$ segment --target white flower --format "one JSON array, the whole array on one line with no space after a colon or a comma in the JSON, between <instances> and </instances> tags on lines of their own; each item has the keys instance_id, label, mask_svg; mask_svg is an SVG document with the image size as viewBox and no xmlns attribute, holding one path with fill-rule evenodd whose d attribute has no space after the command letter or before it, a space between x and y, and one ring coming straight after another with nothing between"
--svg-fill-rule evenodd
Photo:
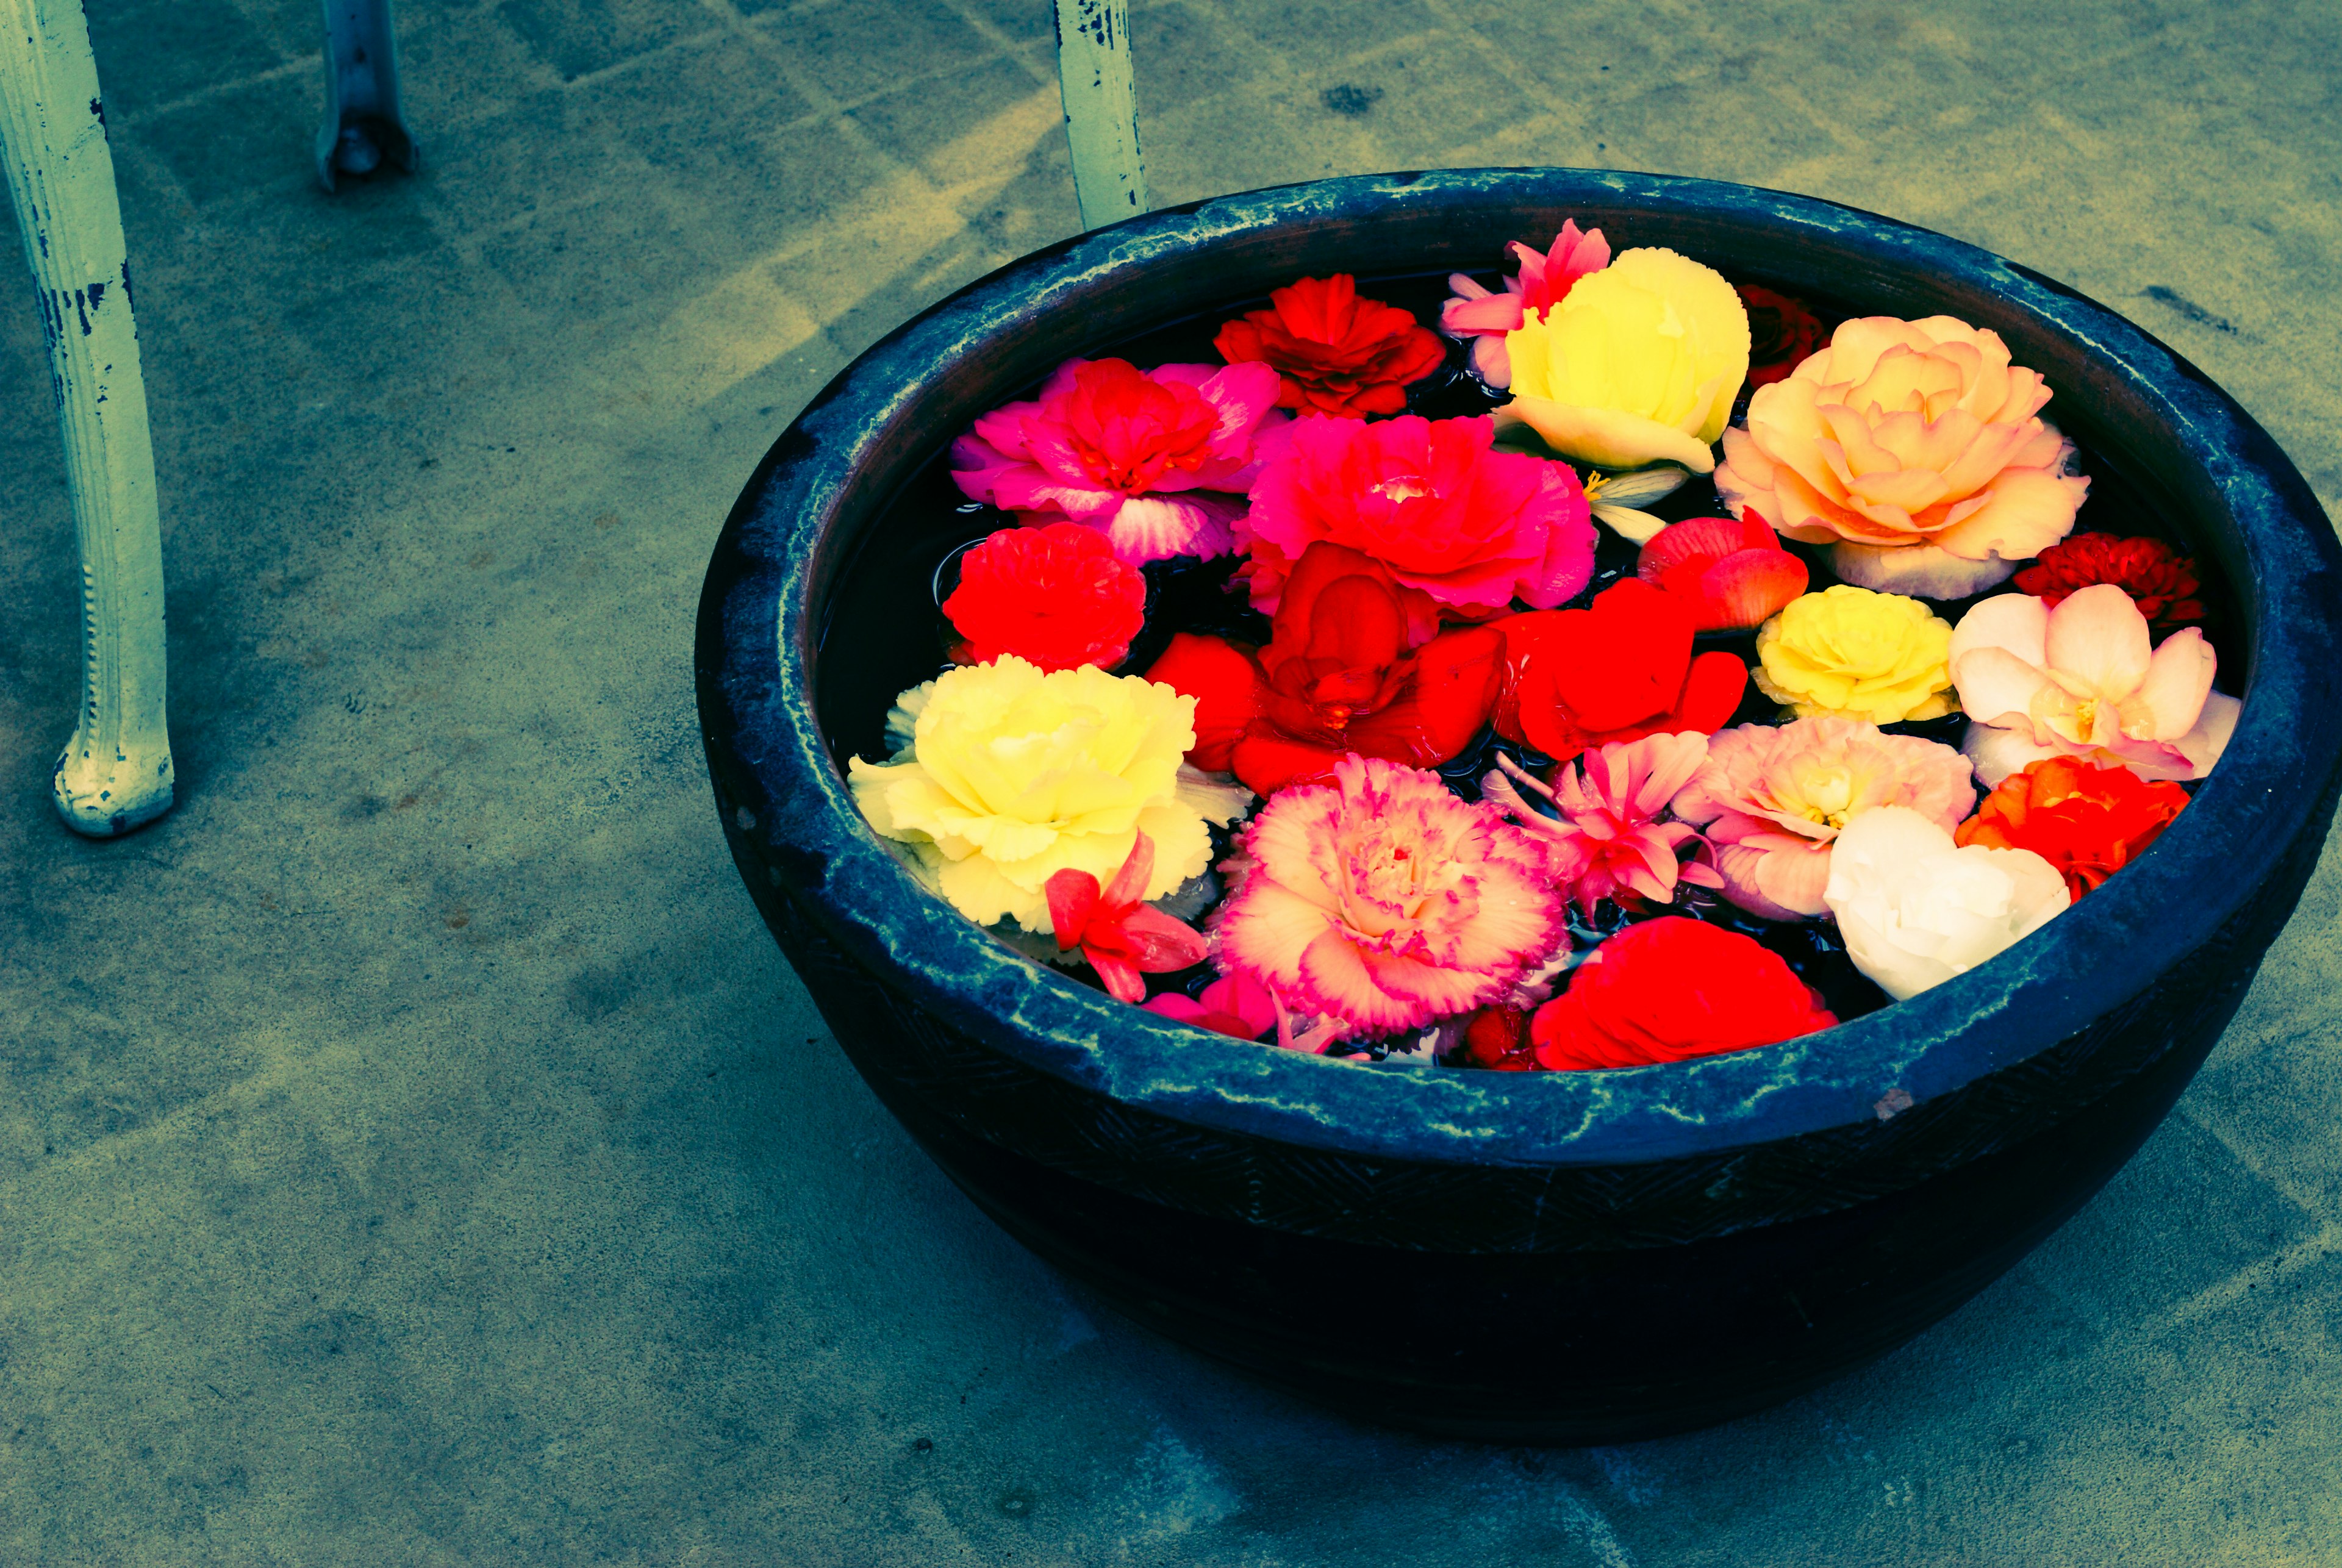
<instances>
[{"instance_id":1,"label":"white flower","mask_svg":"<svg viewBox=\"0 0 2342 1568\"><path fill-rule=\"evenodd\" d=\"M1836 839L1824 901L1836 918L1856 967L1900 1001L1976 967L2044 925L2071 902L2064 879L2045 859L2030 851L1955 845L1953 835L1913 809L1881 805L1851 819Z\"/></svg>"}]
</instances>

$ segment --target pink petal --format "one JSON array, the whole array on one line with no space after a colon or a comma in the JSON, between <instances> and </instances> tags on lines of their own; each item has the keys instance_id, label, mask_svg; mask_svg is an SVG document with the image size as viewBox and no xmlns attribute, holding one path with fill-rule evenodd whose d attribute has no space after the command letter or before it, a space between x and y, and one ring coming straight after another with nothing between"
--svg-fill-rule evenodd
<instances>
[{"instance_id":1,"label":"pink petal","mask_svg":"<svg viewBox=\"0 0 2342 1568\"><path fill-rule=\"evenodd\" d=\"M1203 961L1209 952L1206 939L1186 924L1156 908L1141 905L1125 916L1120 925L1136 967L1149 973L1168 973L1187 968Z\"/></svg>"},{"instance_id":2,"label":"pink petal","mask_svg":"<svg viewBox=\"0 0 2342 1568\"><path fill-rule=\"evenodd\" d=\"M2214 678L2217 656L2197 628L2190 627L2171 634L2153 654L2145 678L2124 707L2126 731L2157 740L2173 740L2188 734L2197 724ZM2134 704L2149 715L2149 724L2142 729L2130 721Z\"/></svg>"},{"instance_id":3,"label":"pink petal","mask_svg":"<svg viewBox=\"0 0 2342 1568\"><path fill-rule=\"evenodd\" d=\"M1196 1000L1178 993L1166 993L1144 1002L1143 1006L1146 1010L1178 1022L1194 1024L1205 1017L1212 1011Z\"/></svg>"},{"instance_id":4,"label":"pink petal","mask_svg":"<svg viewBox=\"0 0 2342 1568\"><path fill-rule=\"evenodd\" d=\"M1832 853L1827 844L1793 849L1774 849L1763 854L1756 868L1755 880L1759 889L1770 903L1807 917L1819 916L1827 909L1822 894L1828 880Z\"/></svg>"},{"instance_id":5,"label":"pink petal","mask_svg":"<svg viewBox=\"0 0 2342 1568\"><path fill-rule=\"evenodd\" d=\"M1117 910L1136 904L1143 896L1150 880L1156 854L1154 844L1150 834L1141 832L1135 834L1134 844L1121 866L1099 896L1099 902L1108 910Z\"/></svg>"},{"instance_id":6,"label":"pink petal","mask_svg":"<svg viewBox=\"0 0 2342 1568\"><path fill-rule=\"evenodd\" d=\"M1099 901L1099 887L1095 875L1070 868L1055 873L1044 885L1054 929L1060 951L1069 951L1077 945Z\"/></svg>"},{"instance_id":7,"label":"pink petal","mask_svg":"<svg viewBox=\"0 0 2342 1568\"><path fill-rule=\"evenodd\" d=\"M1967 729L1962 750L1973 765L1977 782L1988 790L2031 763L2063 754L2076 754L2068 749L2055 744L2035 744L2028 730L2001 728L1973 721Z\"/></svg>"},{"instance_id":8,"label":"pink petal","mask_svg":"<svg viewBox=\"0 0 2342 1568\"><path fill-rule=\"evenodd\" d=\"M1450 300L1443 312L1441 327L1454 335L1492 333L1502 334L1521 329L1525 317L1520 296L1505 294L1462 301Z\"/></svg>"},{"instance_id":9,"label":"pink petal","mask_svg":"<svg viewBox=\"0 0 2342 1568\"><path fill-rule=\"evenodd\" d=\"M1119 555L1132 565L1181 555L1212 559L1229 554L1234 545L1230 517L1242 512L1244 503L1234 498L1186 494L1175 495L1150 495L1123 499L1102 525ZM1076 518L1099 526L1094 518Z\"/></svg>"},{"instance_id":10,"label":"pink petal","mask_svg":"<svg viewBox=\"0 0 2342 1568\"><path fill-rule=\"evenodd\" d=\"M1085 954L1112 996L1127 1004L1138 1004L1146 999L1145 983L1138 971L1120 957L1085 948Z\"/></svg>"},{"instance_id":11,"label":"pink petal","mask_svg":"<svg viewBox=\"0 0 2342 1568\"><path fill-rule=\"evenodd\" d=\"M1475 337L1471 352L1473 366L1480 380L1492 389L1504 390L1508 388L1511 377L1508 348L1505 337L1492 335Z\"/></svg>"},{"instance_id":12,"label":"pink petal","mask_svg":"<svg viewBox=\"0 0 2342 1568\"><path fill-rule=\"evenodd\" d=\"M1977 723L2024 729L2033 734L2031 709L2035 697L2054 685L2044 672L2003 647L1987 645L1952 658L1949 670L1963 709Z\"/></svg>"},{"instance_id":13,"label":"pink petal","mask_svg":"<svg viewBox=\"0 0 2342 1568\"><path fill-rule=\"evenodd\" d=\"M2074 592L2047 614L2044 666L2062 678L2059 683L2077 695L2091 694L2112 700L2129 695L2147 678L2151 653L2148 623L2129 595L2120 586L2102 583Z\"/></svg>"},{"instance_id":14,"label":"pink petal","mask_svg":"<svg viewBox=\"0 0 2342 1568\"><path fill-rule=\"evenodd\" d=\"M2242 708L2240 700L2215 690L2207 694L2197 724L2175 744L2191 764L2192 771L2187 776L2199 779L2208 774L2229 742Z\"/></svg>"}]
</instances>

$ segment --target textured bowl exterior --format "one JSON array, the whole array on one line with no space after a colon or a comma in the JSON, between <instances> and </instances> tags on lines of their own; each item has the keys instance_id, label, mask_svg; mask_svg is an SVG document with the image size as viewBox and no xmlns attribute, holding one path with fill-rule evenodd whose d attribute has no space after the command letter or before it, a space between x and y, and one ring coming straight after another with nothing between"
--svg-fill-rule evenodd
<instances>
[{"instance_id":1,"label":"textured bowl exterior","mask_svg":"<svg viewBox=\"0 0 2342 1568\"><path fill-rule=\"evenodd\" d=\"M1003 1226L1163 1333L1369 1418L1505 1441L1606 1442L1701 1425L1785 1398L1888 1350L1969 1297L2071 1214L2144 1142L2217 1040L2316 864L2342 776L2342 707L2319 698L2342 647L2342 550L2308 486L2243 410L2147 333L2057 284L1947 237L1820 201L1735 185L1599 171L1483 170L1348 178L1232 196L1135 219L1019 261L922 314L846 369L778 440L737 503L710 564L696 635L699 702L720 818L750 894L860 1072L925 1148ZM1132 1010L1009 953L924 890L858 816L815 713L815 672L827 600L896 486L971 421L1076 352L1313 274L1485 269L1506 241L1553 231L1566 216L1629 245L1666 245L1734 275L1905 317L1948 313L1997 331L2056 387L2057 422L2149 494L2237 588L2249 661L2242 720L2217 772L2149 855L2033 938L1962 978L1820 1035L1691 1064L1592 1074L1492 1074L1400 1064L1364 1068L1230 1041Z\"/></svg>"}]
</instances>

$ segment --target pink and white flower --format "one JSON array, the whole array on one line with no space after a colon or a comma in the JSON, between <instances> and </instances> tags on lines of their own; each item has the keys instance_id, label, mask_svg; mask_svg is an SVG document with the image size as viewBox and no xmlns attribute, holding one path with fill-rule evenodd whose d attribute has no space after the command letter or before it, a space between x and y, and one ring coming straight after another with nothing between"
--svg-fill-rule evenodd
<instances>
[{"instance_id":1,"label":"pink and white flower","mask_svg":"<svg viewBox=\"0 0 2342 1568\"><path fill-rule=\"evenodd\" d=\"M2081 588L2050 609L2040 598L2015 594L1986 599L1967 612L1951 637L1947 662L1962 705L1972 720L1964 749L1987 788L2033 762L2057 755L2077 756L2104 766L2125 766L2147 780L2193 780L2207 776L2229 740L2242 704L2212 689L2217 654L2197 627L2183 628L2152 648L2148 621L2121 586L2108 584Z\"/></svg>"},{"instance_id":2,"label":"pink and white flower","mask_svg":"<svg viewBox=\"0 0 2342 1568\"><path fill-rule=\"evenodd\" d=\"M1832 715L1800 719L1777 727L1748 724L1711 736L1701 771L1673 800L1676 816L1703 826L1727 901L1766 919L1797 920L1823 914L1834 841L1849 822L1879 806L1905 806L1948 833L1971 813L1977 801L1969 763L1955 749L1923 738L1887 734L1875 724Z\"/></svg>"},{"instance_id":3,"label":"pink and white flower","mask_svg":"<svg viewBox=\"0 0 2342 1568\"><path fill-rule=\"evenodd\" d=\"M1573 221L1566 221L1548 252L1541 255L1524 242L1512 242L1506 247L1519 262L1519 272L1503 278L1503 292L1490 291L1462 272L1452 275L1449 281L1456 293L1443 306L1439 327L1447 337L1472 340L1471 361L1473 371L1485 385L1500 390L1510 386L1511 367L1506 335L1523 327L1526 310L1548 310L1566 297L1577 280L1609 265L1611 250L1600 229L1581 233Z\"/></svg>"},{"instance_id":4,"label":"pink and white flower","mask_svg":"<svg viewBox=\"0 0 2342 1568\"><path fill-rule=\"evenodd\" d=\"M1288 787L1262 808L1227 864L1234 889L1210 924L1214 958L1225 973L1250 974L1290 1014L1335 1022L1349 1036L1371 1038L1414 1029L1500 1000L1566 940L1566 909L1545 844L1487 803L1466 803L1450 793L1436 774L1351 754L1336 764L1333 784Z\"/></svg>"},{"instance_id":5,"label":"pink and white flower","mask_svg":"<svg viewBox=\"0 0 2342 1568\"><path fill-rule=\"evenodd\" d=\"M1702 846L1700 831L1684 822L1661 820L1671 801L1700 771L1708 751L1709 736L1695 733L1654 734L1630 743L1610 743L1585 754L1581 765L1562 764L1550 788L1506 756L1482 782L1483 797L1505 808L1520 825L1549 840L1558 884L1572 894L1589 920L1598 902L1671 904L1678 881L1720 889L1724 879L1707 864L1679 859L1686 848ZM1525 784L1559 809L1557 820L1533 808L1515 785Z\"/></svg>"},{"instance_id":6,"label":"pink and white flower","mask_svg":"<svg viewBox=\"0 0 2342 1568\"><path fill-rule=\"evenodd\" d=\"M1067 361L1045 382L1037 401L1009 404L982 416L952 447L953 477L965 494L1036 524L1069 520L1104 531L1125 560L1134 564L1179 555L1216 557L1233 548L1229 525L1247 510L1244 495L1287 416L1276 410L1279 375L1266 365L1166 365L1143 372L1125 360Z\"/></svg>"}]
</instances>

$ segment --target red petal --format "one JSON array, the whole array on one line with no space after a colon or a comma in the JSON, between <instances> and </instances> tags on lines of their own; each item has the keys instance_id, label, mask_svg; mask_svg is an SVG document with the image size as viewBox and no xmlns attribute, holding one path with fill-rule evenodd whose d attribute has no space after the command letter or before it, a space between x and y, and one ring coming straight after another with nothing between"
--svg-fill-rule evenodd
<instances>
[{"instance_id":1,"label":"red petal","mask_svg":"<svg viewBox=\"0 0 2342 1568\"><path fill-rule=\"evenodd\" d=\"M1272 642L1261 654L1262 667L1273 675L1281 662L1295 656L1332 661L1346 666L1378 667L1392 664L1404 651L1407 620L1396 583L1386 568L1356 550L1318 540L1305 549L1286 580L1275 618Z\"/></svg>"},{"instance_id":2,"label":"red petal","mask_svg":"<svg viewBox=\"0 0 2342 1568\"><path fill-rule=\"evenodd\" d=\"M1125 1003L1136 1004L1145 1001L1146 990L1139 971L1119 956L1085 947L1085 954L1100 978L1108 993Z\"/></svg>"},{"instance_id":3,"label":"red petal","mask_svg":"<svg viewBox=\"0 0 2342 1568\"><path fill-rule=\"evenodd\" d=\"M1699 609L1695 614L1700 630L1738 630L1756 627L1806 592L1809 580L1808 567L1799 556L1778 549L1752 549L1737 552L1707 567L1698 579Z\"/></svg>"},{"instance_id":4,"label":"red petal","mask_svg":"<svg viewBox=\"0 0 2342 1568\"><path fill-rule=\"evenodd\" d=\"M1184 969L1201 962L1209 954L1206 940L1188 925L1158 910L1143 905L1132 911L1121 923L1122 949L1136 969L1151 973L1167 973Z\"/></svg>"},{"instance_id":5,"label":"red petal","mask_svg":"<svg viewBox=\"0 0 2342 1568\"><path fill-rule=\"evenodd\" d=\"M1230 751L1249 722L1260 714L1264 688L1261 672L1248 653L1219 637L1178 632L1146 676L1196 699L1196 743L1186 755L1194 765L1212 772L1226 771L1230 765Z\"/></svg>"},{"instance_id":6,"label":"red petal","mask_svg":"<svg viewBox=\"0 0 2342 1568\"><path fill-rule=\"evenodd\" d=\"M1501 684L1506 643L1502 634L1490 627L1452 629L1435 638L1417 654L1416 674L1392 704L1377 713L1353 721L1346 731L1349 747L1361 754L1422 767L1435 766L1459 754L1486 724Z\"/></svg>"},{"instance_id":7,"label":"red petal","mask_svg":"<svg viewBox=\"0 0 2342 1568\"><path fill-rule=\"evenodd\" d=\"M1602 592L1588 611L1564 611L1548 636L1555 695L1568 708L1574 724L1587 730L1616 729L1666 711L1682 687L1694 633L1691 614L1677 600L1647 584L1629 578Z\"/></svg>"},{"instance_id":8,"label":"red petal","mask_svg":"<svg viewBox=\"0 0 2342 1568\"><path fill-rule=\"evenodd\" d=\"M1553 625L1567 612L1555 611L1533 611L1503 617L1490 624L1505 639L1505 663L1494 718L1498 734L1518 744L1526 739L1520 721L1520 702L1523 684L1531 669L1545 656Z\"/></svg>"},{"instance_id":9,"label":"red petal","mask_svg":"<svg viewBox=\"0 0 2342 1568\"><path fill-rule=\"evenodd\" d=\"M1138 904L1151 877L1155 854L1154 842L1146 833L1136 834L1133 846L1121 867L1099 897L1105 911L1118 912Z\"/></svg>"},{"instance_id":10,"label":"red petal","mask_svg":"<svg viewBox=\"0 0 2342 1568\"><path fill-rule=\"evenodd\" d=\"M1094 875L1070 867L1054 874L1044 885L1054 929L1060 951L1071 951L1080 940L1099 902L1099 884Z\"/></svg>"},{"instance_id":11,"label":"red petal","mask_svg":"<svg viewBox=\"0 0 2342 1568\"><path fill-rule=\"evenodd\" d=\"M1346 753L1346 748L1332 748L1291 739L1263 722L1256 722L1233 747L1232 763L1236 777L1256 794L1266 797L1292 784L1331 781L1336 765Z\"/></svg>"}]
</instances>

